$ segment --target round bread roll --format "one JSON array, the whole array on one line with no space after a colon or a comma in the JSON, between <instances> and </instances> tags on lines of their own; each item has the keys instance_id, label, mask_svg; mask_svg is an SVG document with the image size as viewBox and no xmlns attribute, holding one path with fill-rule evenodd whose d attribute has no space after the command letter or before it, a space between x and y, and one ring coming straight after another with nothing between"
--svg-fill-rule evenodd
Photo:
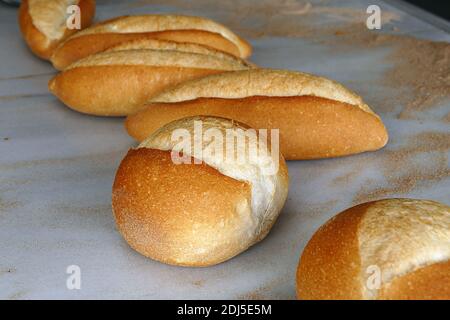
<instances>
[{"instance_id":1,"label":"round bread roll","mask_svg":"<svg viewBox=\"0 0 450 320\"><path fill-rule=\"evenodd\" d=\"M348 209L331 219L316 232L305 248L300 260L297 272L297 297L301 299L450 299L450 207L433 201L409 199L387 199L362 204Z\"/></svg>"},{"instance_id":2,"label":"round bread roll","mask_svg":"<svg viewBox=\"0 0 450 320\"><path fill-rule=\"evenodd\" d=\"M80 24L82 29L90 25L95 15L95 0L22 0L19 12L19 23L22 34L30 49L39 57L48 60L51 56L54 50L62 40L79 30L67 28L66 22L69 17L67 12L67 8L72 5L78 5L80 9Z\"/></svg>"},{"instance_id":3,"label":"round bread roll","mask_svg":"<svg viewBox=\"0 0 450 320\"><path fill-rule=\"evenodd\" d=\"M250 154L250 139L242 145L227 143L225 137L237 138L244 132L251 132L247 126L228 119L209 117L192 117L178 120L166 125L146 139L135 149L131 149L121 163L116 175L112 192L112 204L114 216L119 230L130 246L143 255L168 264L186 266L208 266L220 263L237 255L264 238L268 233L284 205L288 191L288 174L286 165L282 155L258 134L258 147L267 148L269 156L264 157L260 152L253 158ZM179 149L178 133L191 139L186 147ZM214 153L211 145L224 140L223 146L219 143ZM182 154L184 161L180 164L175 156Z\"/></svg>"}]
</instances>

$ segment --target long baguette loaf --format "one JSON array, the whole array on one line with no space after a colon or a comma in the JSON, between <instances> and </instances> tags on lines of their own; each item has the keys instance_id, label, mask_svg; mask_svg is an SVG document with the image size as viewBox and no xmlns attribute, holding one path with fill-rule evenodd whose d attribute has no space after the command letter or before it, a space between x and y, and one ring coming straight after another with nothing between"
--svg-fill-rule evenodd
<instances>
[{"instance_id":1,"label":"long baguette loaf","mask_svg":"<svg viewBox=\"0 0 450 320\"><path fill-rule=\"evenodd\" d=\"M362 204L346 210L331 219L316 232L305 248L299 263L297 274L297 296L302 299L450 299L450 207L434 201L407 199L387 199Z\"/></svg>"},{"instance_id":2,"label":"long baguette loaf","mask_svg":"<svg viewBox=\"0 0 450 320\"><path fill-rule=\"evenodd\" d=\"M51 60L56 69L62 70L73 62L92 54L99 52L126 41L151 38L179 42L187 42L201 44L244 58L248 57L251 53L251 48L249 44L224 26L206 18L177 15L142 15L140 16L123 16L100 23L84 30L67 39L57 48Z\"/></svg>"},{"instance_id":3,"label":"long baguette loaf","mask_svg":"<svg viewBox=\"0 0 450 320\"><path fill-rule=\"evenodd\" d=\"M138 140L143 139L166 123L186 116L207 115L231 118L257 128L280 129L280 149L287 160L322 158L342 156L381 148L387 143L388 137L387 132L380 118L355 94L336 82L320 77L298 72L263 69L250 69L252 70L231 72L186 82L153 97L147 107L135 114L129 116L126 121L126 128L129 134Z\"/></svg>"},{"instance_id":4,"label":"long baguette loaf","mask_svg":"<svg viewBox=\"0 0 450 320\"><path fill-rule=\"evenodd\" d=\"M258 141L258 147L264 147L272 155L267 159L259 153L253 158L250 153L251 145L249 140L239 149L227 138L229 134L233 136L243 134L249 127L228 119L208 117L192 117L178 120L165 126L150 136L135 149L130 150L121 163L115 178L112 194L112 206L118 229L131 247L146 256L164 263L187 266L209 266L228 260L266 237L281 211L288 193L288 176L287 167L283 157L264 140ZM174 139L177 133L183 133L192 143L181 150L177 149L178 139ZM214 142L223 141L214 152L205 152L212 144L211 137L215 138ZM174 162L174 155L183 152L183 163ZM221 153L222 147L232 152ZM200 133L197 126L201 126Z\"/></svg>"},{"instance_id":5,"label":"long baguette loaf","mask_svg":"<svg viewBox=\"0 0 450 320\"><path fill-rule=\"evenodd\" d=\"M101 53L87 57L71 65L62 72L49 81L49 90L69 107L83 113L106 116L123 116L136 112L152 96L166 88L188 80L212 74L233 70L242 70L248 68L247 64L239 59L233 60L224 60L211 55L165 50L127 50Z\"/></svg>"},{"instance_id":6,"label":"long baguette loaf","mask_svg":"<svg viewBox=\"0 0 450 320\"><path fill-rule=\"evenodd\" d=\"M80 27L84 28L90 25L95 14L95 0L23 0L20 7L18 17L21 32L26 42L34 54L44 59L49 59L57 45L63 40L74 33L79 30L67 28L66 21L68 17L67 8L71 5L78 5L80 9Z\"/></svg>"}]
</instances>

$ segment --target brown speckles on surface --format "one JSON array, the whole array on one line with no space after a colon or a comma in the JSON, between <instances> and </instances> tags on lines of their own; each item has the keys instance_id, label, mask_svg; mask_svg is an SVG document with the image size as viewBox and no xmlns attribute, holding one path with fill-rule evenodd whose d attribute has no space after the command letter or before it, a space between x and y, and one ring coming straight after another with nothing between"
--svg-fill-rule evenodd
<instances>
[{"instance_id":1,"label":"brown speckles on surface","mask_svg":"<svg viewBox=\"0 0 450 320\"><path fill-rule=\"evenodd\" d=\"M448 151L450 148L450 132L423 132L410 139L410 142L416 143L414 150L422 152L433 151Z\"/></svg>"},{"instance_id":2,"label":"brown speckles on surface","mask_svg":"<svg viewBox=\"0 0 450 320\"><path fill-rule=\"evenodd\" d=\"M362 170L362 168L354 168L352 171L346 172L343 174L338 176L333 179L332 178L331 185L333 186L337 186L348 185L352 183L357 177L360 170Z\"/></svg>"},{"instance_id":3,"label":"brown speckles on surface","mask_svg":"<svg viewBox=\"0 0 450 320\"><path fill-rule=\"evenodd\" d=\"M204 286L205 282L205 280L194 280L192 283L192 284L194 287L198 287L199 288Z\"/></svg>"},{"instance_id":4,"label":"brown speckles on surface","mask_svg":"<svg viewBox=\"0 0 450 320\"><path fill-rule=\"evenodd\" d=\"M87 215L87 216L103 214L108 215L112 214L111 213L111 205L109 204L99 204L101 205L93 206L85 206L63 205L59 205L52 208L52 210L56 211L57 212L63 212L68 214Z\"/></svg>"},{"instance_id":5,"label":"brown speckles on surface","mask_svg":"<svg viewBox=\"0 0 450 320\"><path fill-rule=\"evenodd\" d=\"M377 185L375 181L367 181L355 196L352 202L355 204L401 194L406 194L418 188L429 186L430 183L437 182L450 177L450 169L449 165L448 152L450 148L450 133L434 132L423 132L409 138L408 143L404 146L394 150L385 150L379 153L377 157L369 160L377 163L386 182L384 185ZM428 158L422 160L420 157L428 154Z\"/></svg>"},{"instance_id":6,"label":"brown speckles on surface","mask_svg":"<svg viewBox=\"0 0 450 320\"><path fill-rule=\"evenodd\" d=\"M0 214L1 214L7 211L15 208L19 206L20 204L20 202L18 201L9 201L5 200L0 197Z\"/></svg>"},{"instance_id":7,"label":"brown speckles on surface","mask_svg":"<svg viewBox=\"0 0 450 320\"><path fill-rule=\"evenodd\" d=\"M290 6L280 12L281 14L302 16L305 15L317 16L321 18L328 17L332 18L337 21L341 21L349 23L365 23L367 19L368 15L365 10L349 7L345 7L323 6L313 5L309 2L304 3L300 2L294 2L292 1ZM393 21L397 21L402 18L398 14L384 9L381 18L382 26Z\"/></svg>"},{"instance_id":8,"label":"brown speckles on surface","mask_svg":"<svg viewBox=\"0 0 450 320\"><path fill-rule=\"evenodd\" d=\"M276 28L282 33L278 36L291 36L304 37L327 45L334 50L360 50L380 48L392 48L391 53L386 56L386 63L392 65L380 80L380 85L395 88L395 96L387 97L386 101L379 101L384 111L390 111L398 104L402 105L402 109L398 117L402 119L414 119L416 112L423 111L434 106L441 101L450 99L450 43L428 41L402 35L373 32L367 29L364 24L348 18L342 19L342 23L333 25L303 28L288 28L294 30L302 30L300 34L285 33L281 25L287 22L280 22L280 28ZM335 12L343 13L354 9L341 8ZM320 12L334 9L325 7L315 10ZM388 21L396 20L395 14ZM403 90L404 94L397 94ZM382 16L386 16L384 10ZM305 22L295 22L301 24Z\"/></svg>"},{"instance_id":9,"label":"brown speckles on surface","mask_svg":"<svg viewBox=\"0 0 450 320\"><path fill-rule=\"evenodd\" d=\"M404 106L399 115L400 119L415 119L415 112L423 111L434 106L440 102L450 98L450 43L426 41L408 37L394 37L391 41L396 41L396 49L390 57L390 61L394 63L394 68L387 72L385 79L388 84L398 88L407 87L409 92L399 97Z\"/></svg>"},{"instance_id":10,"label":"brown speckles on surface","mask_svg":"<svg viewBox=\"0 0 450 320\"><path fill-rule=\"evenodd\" d=\"M445 122L450 122L450 111L443 119Z\"/></svg>"},{"instance_id":11,"label":"brown speckles on surface","mask_svg":"<svg viewBox=\"0 0 450 320\"><path fill-rule=\"evenodd\" d=\"M339 202L338 200L332 199L334 200L324 201L319 204L312 204L304 203L304 205L302 211L302 215L303 217L307 217L313 219L318 216L321 216L329 214L330 212Z\"/></svg>"},{"instance_id":12,"label":"brown speckles on surface","mask_svg":"<svg viewBox=\"0 0 450 320\"><path fill-rule=\"evenodd\" d=\"M244 294L237 297L238 300L267 300L270 299L266 297L264 292L269 290L262 287L263 288L254 289L256 290Z\"/></svg>"},{"instance_id":13,"label":"brown speckles on surface","mask_svg":"<svg viewBox=\"0 0 450 320\"><path fill-rule=\"evenodd\" d=\"M318 19L325 18L335 22L358 23L365 23L367 17L366 8L348 7L340 7L330 1L317 1L314 3L310 1L301 1L289 0L275 1L269 0L237 1L214 1L204 0L189 2L178 0L138 0L128 6L134 8L160 4L160 5L171 6L193 12L202 12L209 11L226 13L221 16L220 22L237 31L243 36L253 38L267 36L293 36L297 37L314 33L314 27L317 23ZM402 19L397 13L384 9L382 16L382 25ZM253 28L248 25L248 21L252 21L258 28Z\"/></svg>"},{"instance_id":14,"label":"brown speckles on surface","mask_svg":"<svg viewBox=\"0 0 450 320\"><path fill-rule=\"evenodd\" d=\"M347 50L351 51L384 48L392 49L385 59L386 65L390 65L379 81L378 85L387 87L391 89L395 89L391 95L384 98L377 98L375 107L376 110L385 112L394 111L396 106L401 105L402 109L397 118L402 119L416 119L416 113L433 107L440 102L450 99L450 43L429 41L403 35L380 33L367 30L364 25L356 24L347 24L349 25L326 27L317 31L323 36L328 35L335 35L331 37L325 37L320 42L329 46L334 50Z\"/></svg>"},{"instance_id":15,"label":"brown speckles on surface","mask_svg":"<svg viewBox=\"0 0 450 320\"><path fill-rule=\"evenodd\" d=\"M259 300L280 299L284 298L279 296L275 297L273 292L278 290L275 289L282 286L287 282L292 280L293 275L284 274L284 276L277 278L272 279L265 284L256 288L253 290L246 293L240 295L235 298L241 300Z\"/></svg>"}]
</instances>

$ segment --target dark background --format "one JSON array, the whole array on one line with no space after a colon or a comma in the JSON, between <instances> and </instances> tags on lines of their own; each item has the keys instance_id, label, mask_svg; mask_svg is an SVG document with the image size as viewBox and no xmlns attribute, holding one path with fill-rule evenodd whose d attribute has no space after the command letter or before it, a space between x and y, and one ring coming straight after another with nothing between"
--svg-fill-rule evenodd
<instances>
[{"instance_id":1,"label":"dark background","mask_svg":"<svg viewBox=\"0 0 450 320\"><path fill-rule=\"evenodd\" d=\"M423 9L441 17L447 20L450 20L450 0L404 0L409 3L417 6Z\"/></svg>"},{"instance_id":2,"label":"dark background","mask_svg":"<svg viewBox=\"0 0 450 320\"><path fill-rule=\"evenodd\" d=\"M450 0L402 0L404 1L419 7L423 9L441 17L447 20L450 20ZM13 3L16 1L14 0L2 0L8 2ZM2 4L1 0L0 3L1 4Z\"/></svg>"}]
</instances>

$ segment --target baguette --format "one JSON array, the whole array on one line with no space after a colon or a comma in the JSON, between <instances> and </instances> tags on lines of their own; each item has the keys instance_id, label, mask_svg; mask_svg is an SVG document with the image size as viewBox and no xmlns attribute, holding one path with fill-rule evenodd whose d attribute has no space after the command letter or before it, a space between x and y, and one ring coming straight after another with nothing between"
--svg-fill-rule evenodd
<instances>
[{"instance_id":1,"label":"baguette","mask_svg":"<svg viewBox=\"0 0 450 320\"><path fill-rule=\"evenodd\" d=\"M198 115L209 115L230 118L257 128L280 129L280 149L287 160L325 158L342 156L379 149L387 143L388 137L387 132L380 118L355 94L336 82L320 77L298 72L264 69L251 69L244 71L238 71L215 75L183 83L160 94L153 97L145 108L127 118L125 126L130 135L140 141L166 123L184 117Z\"/></svg>"},{"instance_id":2,"label":"baguette","mask_svg":"<svg viewBox=\"0 0 450 320\"><path fill-rule=\"evenodd\" d=\"M183 155L188 161L180 164L174 162L173 154L181 151L177 149L177 140L173 138L174 132L183 132L204 150L212 144L206 138L206 133L211 130L223 137L230 130L236 134L241 130L248 130L247 126L228 119L205 117L192 117L178 120L163 127L141 143L137 149L130 150L121 163L116 174L112 192L112 207L118 229L130 246L143 255L168 264L197 267L214 265L230 259L265 238L280 213L288 194L288 176L287 167L283 158L276 150L268 162L260 154L250 162L248 141L242 149L229 145L235 158L239 150L243 150L244 161L240 162L229 161L219 156L219 152L209 153L198 158L195 146L190 145L182 149ZM196 135L196 126L199 122L202 126L203 138ZM274 165L276 160L279 164L273 172L266 171L267 166ZM261 140L258 146L264 146L272 153L271 145ZM194 159L203 160L196 164Z\"/></svg>"},{"instance_id":3,"label":"baguette","mask_svg":"<svg viewBox=\"0 0 450 320\"><path fill-rule=\"evenodd\" d=\"M95 0L23 0L20 7L18 17L20 29L23 36L31 51L39 57L48 60L59 43L64 39L77 31L74 29L67 29L66 22L68 15L66 11L70 5L78 5L80 8L81 18L81 29L90 25L95 15Z\"/></svg>"},{"instance_id":4,"label":"baguette","mask_svg":"<svg viewBox=\"0 0 450 320\"><path fill-rule=\"evenodd\" d=\"M242 58L247 58L251 53L251 46L244 40L240 38L224 26L206 18L176 15L143 15L139 16L123 16L100 23L84 30L67 39L57 48L51 60L55 68L61 70L76 61L89 55L103 51L113 46L127 41L151 38L179 42L187 42L200 44L229 53Z\"/></svg>"},{"instance_id":5,"label":"baguette","mask_svg":"<svg viewBox=\"0 0 450 320\"><path fill-rule=\"evenodd\" d=\"M450 207L433 201L406 199L387 199L362 204L346 210L330 220L317 231L307 245L302 254L297 271L297 297L303 299L450 299Z\"/></svg>"},{"instance_id":6,"label":"baguette","mask_svg":"<svg viewBox=\"0 0 450 320\"><path fill-rule=\"evenodd\" d=\"M123 116L136 112L153 95L168 87L175 85L181 82L211 74L234 70L248 69L247 64L240 59L230 60L221 59L214 56L201 54L166 50L130 50L126 51L105 52L93 55L78 61L70 66L49 81L49 90L70 108L83 113L105 116Z\"/></svg>"}]
</instances>

